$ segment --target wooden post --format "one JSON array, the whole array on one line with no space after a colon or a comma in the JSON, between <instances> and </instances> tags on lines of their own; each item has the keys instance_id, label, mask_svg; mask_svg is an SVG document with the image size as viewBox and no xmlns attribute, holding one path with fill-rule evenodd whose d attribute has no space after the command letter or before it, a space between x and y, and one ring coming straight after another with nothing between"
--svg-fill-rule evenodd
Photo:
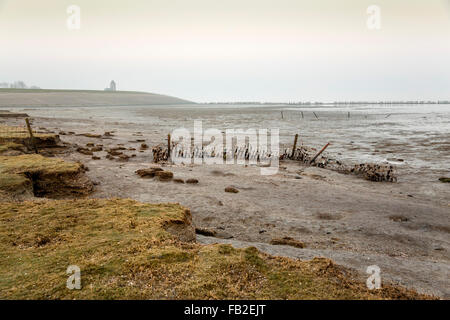
<instances>
[{"instance_id":1,"label":"wooden post","mask_svg":"<svg viewBox=\"0 0 450 320\"><path fill-rule=\"evenodd\" d=\"M315 112L312 113L315 115L316 119L319 119Z\"/></svg>"},{"instance_id":2,"label":"wooden post","mask_svg":"<svg viewBox=\"0 0 450 320\"><path fill-rule=\"evenodd\" d=\"M33 148L36 154L38 154L38 150L35 143L34 138L31 127L29 120L29 118L27 118L25 119L27 127L30 137L30 144Z\"/></svg>"},{"instance_id":3,"label":"wooden post","mask_svg":"<svg viewBox=\"0 0 450 320\"><path fill-rule=\"evenodd\" d=\"M298 138L298 134L296 134L294 139L293 150L292 148L291 158L295 157L294 156L294 155L296 148Z\"/></svg>"},{"instance_id":4,"label":"wooden post","mask_svg":"<svg viewBox=\"0 0 450 320\"><path fill-rule=\"evenodd\" d=\"M172 135L168 134L168 160L170 159L171 151L171 136Z\"/></svg>"},{"instance_id":5,"label":"wooden post","mask_svg":"<svg viewBox=\"0 0 450 320\"><path fill-rule=\"evenodd\" d=\"M348 112L348 119L350 119L350 112Z\"/></svg>"},{"instance_id":6,"label":"wooden post","mask_svg":"<svg viewBox=\"0 0 450 320\"><path fill-rule=\"evenodd\" d=\"M281 118L284 119L283 111L281 111Z\"/></svg>"},{"instance_id":7,"label":"wooden post","mask_svg":"<svg viewBox=\"0 0 450 320\"><path fill-rule=\"evenodd\" d=\"M310 162L311 165L317 158L330 144L331 143L327 143L313 158Z\"/></svg>"},{"instance_id":8,"label":"wooden post","mask_svg":"<svg viewBox=\"0 0 450 320\"><path fill-rule=\"evenodd\" d=\"M302 120L304 117L303 110L302 112L301 110Z\"/></svg>"}]
</instances>

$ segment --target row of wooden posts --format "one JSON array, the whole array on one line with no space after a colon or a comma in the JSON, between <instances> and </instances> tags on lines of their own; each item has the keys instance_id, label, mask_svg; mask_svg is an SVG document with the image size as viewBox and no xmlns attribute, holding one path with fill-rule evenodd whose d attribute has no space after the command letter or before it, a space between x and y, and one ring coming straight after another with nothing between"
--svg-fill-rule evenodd
<instances>
[{"instance_id":1,"label":"row of wooden posts","mask_svg":"<svg viewBox=\"0 0 450 320\"><path fill-rule=\"evenodd\" d=\"M312 112L317 120L319 120L319 116L314 112ZM281 115L281 119L284 119L284 112L282 111L280 111ZM304 119L304 112L302 111L300 111L301 115L301 118ZM351 115L349 111L347 114L347 118L350 119L351 117ZM391 114L389 114L384 118L388 118ZM367 115L366 116L367 118Z\"/></svg>"},{"instance_id":2,"label":"row of wooden posts","mask_svg":"<svg viewBox=\"0 0 450 320\"><path fill-rule=\"evenodd\" d=\"M281 118L284 119L284 113L283 111L279 111L281 112ZM317 120L319 120L319 118L315 112L313 112L314 115ZM301 112L302 119L304 119L304 115L303 111L299 111ZM348 112L348 118L350 118L350 112Z\"/></svg>"},{"instance_id":3,"label":"row of wooden posts","mask_svg":"<svg viewBox=\"0 0 450 320\"><path fill-rule=\"evenodd\" d=\"M323 167L327 166L327 168L346 174L351 174L362 175L365 179L373 181L384 181L393 182L397 181L395 169L392 165L387 164L375 164L367 163L357 164L353 166L344 165L338 161L331 161L331 166L328 166L328 158L324 161L316 163L319 167ZM312 165L331 143L328 143L321 148L311 159L308 150L301 147L297 149L298 137L300 136L296 133L294 140L292 151L285 150L283 154L279 154L280 159L286 159L284 158L295 160ZM163 156L162 158L158 156L156 162L163 160L170 160L170 152L177 150L172 148L171 137L169 133L168 138L168 142L167 153L162 149L160 144L157 146L156 153L163 151ZM233 158L237 151L238 153L243 150L237 147L235 150L231 150ZM245 158L248 159L247 155L249 148L247 146ZM155 160L155 153L154 151L154 162Z\"/></svg>"},{"instance_id":4,"label":"row of wooden posts","mask_svg":"<svg viewBox=\"0 0 450 320\"><path fill-rule=\"evenodd\" d=\"M37 147L30 123L29 118L25 119L30 138L30 144L34 150L37 155L38 151ZM311 159L310 164L311 164L317 159L330 144L331 143L328 143ZM292 149L291 158L293 158L297 146L298 138L298 134L295 134L293 147ZM168 149L168 157L170 160L171 152L171 136L172 135L168 134L168 145L167 143Z\"/></svg>"},{"instance_id":5,"label":"row of wooden posts","mask_svg":"<svg viewBox=\"0 0 450 320\"><path fill-rule=\"evenodd\" d=\"M310 164L312 164L325 150L330 144L329 141L310 161ZM298 134L296 134L294 138L294 142L292 150L291 157L292 159L294 156L294 155L297 145L298 138Z\"/></svg>"},{"instance_id":6,"label":"row of wooden posts","mask_svg":"<svg viewBox=\"0 0 450 320\"><path fill-rule=\"evenodd\" d=\"M329 142L318 152L317 152L315 156L311 159L309 163L312 164L325 150L330 144ZM168 134L167 144L167 148L168 152L167 154L169 160L170 159L171 153L171 134ZM295 151L297 147L298 137L300 135L296 134L295 134L293 146L291 156L292 159L294 156Z\"/></svg>"}]
</instances>

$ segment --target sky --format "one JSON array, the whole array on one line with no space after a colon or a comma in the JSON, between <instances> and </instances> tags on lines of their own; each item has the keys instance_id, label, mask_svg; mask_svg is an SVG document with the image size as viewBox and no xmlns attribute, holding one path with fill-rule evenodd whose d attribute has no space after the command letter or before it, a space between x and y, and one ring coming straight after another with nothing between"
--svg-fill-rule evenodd
<instances>
[{"instance_id":1,"label":"sky","mask_svg":"<svg viewBox=\"0 0 450 320\"><path fill-rule=\"evenodd\" d=\"M38 1L16 0L0 0L0 82L24 81L29 85L58 89L104 89L113 78L119 90L143 91L170 95L198 102L243 101L351 101L408 100L450 100L450 0L253 0L43 0ZM67 28L67 20L72 16L66 10L71 4L80 7L80 29ZM379 20L366 9L375 4L380 10ZM368 28L367 20L379 22L380 29Z\"/></svg>"}]
</instances>

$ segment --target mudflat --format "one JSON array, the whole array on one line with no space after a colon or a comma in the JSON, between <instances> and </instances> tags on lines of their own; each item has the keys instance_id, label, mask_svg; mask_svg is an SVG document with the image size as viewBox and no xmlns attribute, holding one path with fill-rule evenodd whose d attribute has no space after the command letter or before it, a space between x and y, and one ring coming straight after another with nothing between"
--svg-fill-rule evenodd
<instances>
[{"instance_id":1,"label":"mudflat","mask_svg":"<svg viewBox=\"0 0 450 320\"><path fill-rule=\"evenodd\" d=\"M449 298L450 200L450 185L435 178L436 172L426 171L423 176L407 177L402 176L407 170L400 171L399 182L385 183L367 181L358 177L306 165L293 161L281 161L278 173L270 176L260 175L260 167L253 165L183 165L161 164L162 170L173 172L173 179L166 180L141 178L135 171L152 166L151 146L165 142L167 131L157 126L151 126L125 119L118 121L107 116L86 118L51 117L35 108L33 113L34 125L59 133L62 141L81 146L102 144L102 150L89 155L78 152L62 155L69 160L81 161L90 169L86 173L96 186L91 196L97 198L128 198L147 203L177 202L191 210L194 227L206 235L196 235L200 243L229 243L239 247L254 246L263 251L275 255L306 259L317 257L332 258L336 263L355 269L363 280L368 277L365 269L373 264L381 267L381 278L421 292ZM107 157L106 149L122 148L121 152L130 156L126 160L116 157ZM174 120L176 113L181 123L190 115L183 110L170 110ZM7 118L5 122L12 125L20 124L24 120ZM196 179L199 183L181 183L190 179ZM238 192L225 192L227 187L235 188ZM273 239L291 239L283 244ZM439 174L447 172L445 167L437 170ZM140 148L144 142L151 148ZM303 243L296 246L291 243Z\"/></svg>"}]
</instances>

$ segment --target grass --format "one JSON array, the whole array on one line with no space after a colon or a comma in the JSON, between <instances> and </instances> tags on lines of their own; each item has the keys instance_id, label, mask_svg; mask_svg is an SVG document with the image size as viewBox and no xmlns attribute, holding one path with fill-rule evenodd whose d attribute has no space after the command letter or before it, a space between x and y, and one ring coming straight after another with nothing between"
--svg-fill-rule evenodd
<instances>
[{"instance_id":1,"label":"grass","mask_svg":"<svg viewBox=\"0 0 450 320\"><path fill-rule=\"evenodd\" d=\"M0 132L0 140L3 139L7 139L24 138L29 139L29 133L27 132ZM51 134L35 133L33 131L33 136L36 138L40 138L45 139L52 138L56 136L55 134Z\"/></svg>"},{"instance_id":2,"label":"grass","mask_svg":"<svg viewBox=\"0 0 450 320\"><path fill-rule=\"evenodd\" d=\"M204 245L179 240L180 234L193 233L190 211L177 204L147 204L125 199L87 199L83 200L45 200L37 202L0 203L0 299L388 299L428 298L411 291L386 285L380 290L369 291L363 283L356 281L350 273L327 259L317 258L311 261L302 261L270 256L260 252L255 248L237 249L227 245ZM69 265L78 265L81 270L82 290L70 290L66 288L67 275L66 270Z\"/></svg>"},{"instance_id":3,"label":"grass","mask_svg":"<svg viewBox=\"0 0 450 320\"><path fill-rule=\"evenodd\" d=\"M28 130L24 127L10 126L4 125L0 125L0 141L18 138L28 138L29 140L29 134ZM53 138L57 135L54 134L38 133L34 131L33 132L34 137L44 139Z\"/></svg>"},{"instance_id":4,"label":"grass","mask_svg":"<svg viewBox=\"0 0 450 320\"><path fill-rule=\"evenodd\" d=\"M4 88L0 88L0 93L72 93L70 92L77 93L102 93L106 94L115 93L146 93L148 92L132 91L115 91L93 90L86 90L64 89L24 89Z\"/></svg>"},{"instance_id":5,"label":"grass","mask_svg":"<svg viewBox=\"0 0 450 320\"><path fill-rule=\"evenodd\" d=\"M23 145L12 142L5 142L7 143L0 144L0 153L2 153L11 150L22 150L24 146Z\"/></svg>"},{"instance_id":6,"label":"grass","mask_svg":"<svg viewBox=\"0 0 450 320\"><path fill-rule=\"evenodd\" d=\"M24 149L22 148L17 148L20 146L29 149L31 148L31 140L28 132L25 127L16 127L10 126L0 125L0 152L8 151L6 150L11 149ZM59 141L59 136L55 134L43 133L39 133L33 132L34 142L38 148L53 147L57 146Z\"/></svg>"},{"instance_id":7,"label":"grass","mask_svg":"<svg viewBox=\"0 0 450 320\"><path fill-rule=\"evenodd\" d=\"M0 156L0 190L3 196L0 199L9 196L14 196L15 193L22 193L28 190L28 194L32 194L33 185L32 179L41 179L50 185L51 180L60 181L57 177L64 176L76 176L82 169L82 165L78 163L65 161L58 158L49 158L34 154L27 154L16 156ZM61 184L61 188L65 186Z\"/></svg>"},{"instance_id":8,"label":"grass","mask_svg":"<svg viewBox=\"0 0 450 320\"><path fill-rule=\"evenodd\" d=\"M27 155L11 156L0 156L0 173L6 173L19 174L28 173L33 174L37 173L54 174L56 175L66 173L76 173L80 171L81 165L80 163L64 161L64 160L57 158L50 158L37 154L25 154Z\"/></svg>"}]
</instances>

